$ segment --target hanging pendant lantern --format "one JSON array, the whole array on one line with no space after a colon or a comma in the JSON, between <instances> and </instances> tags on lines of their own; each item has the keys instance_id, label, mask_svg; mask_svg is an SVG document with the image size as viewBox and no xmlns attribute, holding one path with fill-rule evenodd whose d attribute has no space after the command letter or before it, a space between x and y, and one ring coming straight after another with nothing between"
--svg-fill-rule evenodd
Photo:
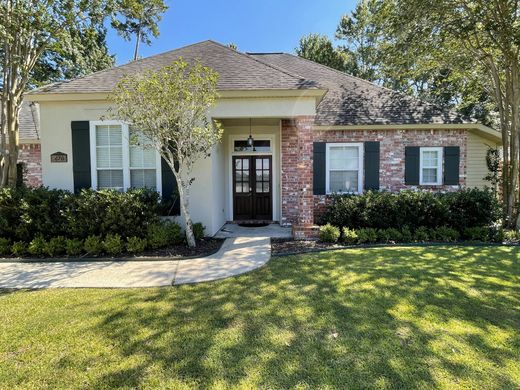
<instances>
[{"instance_id":1,"label":"hanging pendant lantern","mask_svg":"<svg viewBox=\"0 0 520 390\"><path fill-rule=\"evenodd\" d=\"M247 140L247 144L249 148L250 147L254 149L254 140L252 136L252 120L250 117L250 132L249 136Z\"/></svg>"}]
</instances>

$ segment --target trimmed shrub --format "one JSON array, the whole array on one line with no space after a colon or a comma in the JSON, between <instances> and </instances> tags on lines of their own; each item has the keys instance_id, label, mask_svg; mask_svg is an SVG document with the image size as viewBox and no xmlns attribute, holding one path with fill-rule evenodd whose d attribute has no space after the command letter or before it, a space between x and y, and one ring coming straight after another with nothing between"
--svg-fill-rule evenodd
<instances>
[{"instance_id":1,"label":"trimmed shrub","mask_svg":"<svg viewBox=\"0 0 520 390\"><path fill-rule=\"evenodd\" d=\"M392 228L389 228L385 229L381 229L378 231L378 235L379 241L387 243L390 242L401 242L403 238L402 233L398 229Z\"/></svg>"},{"instance_id":2,"label":"trimmed shrub","mask_svg":"<svg viewBox=\"0 0 520 390\"><path fill-rule=\"evenodd\" d=\"M520 242L520 232L513 230L508 230L503 232L503 238L505 242L510 243L516 243Z\"/></svg>"},{"instance_id":3,"label":"trimmed shrub","mask_svg":"<svg viewBox=\"0 0 520 390\"><path fill-rule=\"evenodd\" d=\"M56 256L62 255L66 252L67 240L65 237L61 236L57 236L50 239L47 243L45 249L46 254L51 257Z\"/></svg>"},{"instance_id":4,"label":"trimmed shrub","mask_svg":"<svg viewBox=\"0 0 520 390\"><path fill-rule=\"evenodd\" d=\"M122 253L124 249L124 246L120 235L116 234L110 234L105 237L105 239L102 244L105 251L107 253L113 256Z\"/></svg>"},{"instance_id":5,"label":"trimmed shrub","mask_svg":"<svg viewBox=\"0 0 520 390\"><path fill-rule=\"evenodd\" d=\"M443 226L437 228L432 230L432 235L431 239L436 241L447 242L454 242L458 240L459 240L460 236L459 232L455 229L449 227Z\"/></svg>"},{"instance_id":6,"label":"trimmed shrub","mask_svg":"<svg viewBox=\"0 0 520 390\"><path fill-rule=\"evenodd\" d=\"M21 241L17 241L13 243L11 247L11 252L14 256L18 257L22 257L26 255L27 253L27 245L25 242Z\"/></svg>"},{"instance_id":7,"label":"trimmed shrub","mask_svg":"<svg viewBox=\"0 0 520 390\"><path fill-rule=\"evenodd\" d=\"M341 238L342 242L348 245L353 245L357 243L358 241L358 236L356 231L355 230L345 227L342 229L342 233Z\"/></svg>"},{"instance_id":8,"label":"trimmed shrub","mask_svg":"<svg viewBox=\"0 0 520 390\"><path fill-rule=\"evenodd\" d=\"M377 242L378 238L378 234L376 229L370 228L362 228L357 230L358 239L358 243L362 244L367 243L373 243Z\"/></svg>"},{"instance_id":9,"label":"trimmed shrub","mask_svg":"<svg viewBox=\"0 0 520 390\"><path fill-rule=\"evenodd\" d=\"M403 242L408 243L412 242L413 240L413 236L411 231L408 226L404 226L401 230L402 240Z\"/></svg>"},{"instance_id":10,"label":"trimmed shrub","mask_svg":"<svg viewBox=\"0 0 520 390\"><path fill-rule=\"evenodd\" d=\"M430 239L430 229L424 226L420 226L422 227L417 228L414 233L414 241L422 242L429 241Z\"/></svg>"},{"instance_id":11,"label":"trimmed shrub","mask_svg":"<svg viewBox=\"0 0 520 390\"><path fill-rule=\"evenodd\" d=\"M4 238L0 238L0 255L9 255L11 252L10 242L8 239Z\"/></svg>"},{"instance_id":12,"label":"trimmed shrub","mask_svg":"<svg viewBox=\"0 0 520 390\"><path fill-rule=\"evenodd\" d=\"M330 223L335 226L341 227L358 228L366 227L378 229L396 228L401 230L405 225L414 230L422 226L430 228L436 228L442 226L449 226L462 232L465 227L482 226L491 226L500 216L499 206L491 190L465 189L456 192L444 193L436 193L428 191L401 191L400 193L380 192L369 191L361 195L337 195L333 197L333 201L321 219L320 224Z\"/></svg>"},{"instance_id":13,"label":"trimmed shrub","mask_svg":"<svg viewBox=\"0 0 520 390\"><path fill-rule=\"evenodd\" d=\"M151 249L157 249L162 248L167 246L169 242L169 235L168 230L164 223L159 223L148 226L147 239L148 244Z\"/></svg>"},{"instance_id":14,"label":"trimmed shrub","mask_svg":"<svg viewBox=\"0 0 520 390\"><path fill-rule=\"evenodd\" d=\"M37 236L29 243L28 250L29 254L33 256L42 257L46 255L47 243L43 237L41 236Z\"/></svg>"},{"instance_id":15,"label":"trimmed shrub","mask_svg":"<svg viewBox=\"0 0 520 390\"><path fill-rule=\"evenodd\" d=\"M127 243L126 247L128 252L133 254L142 252L146 249L147 243L146 239L141 238L137 237L130 237L127 239Z\"/></svg>"},{"instance_id":16,"label":"trimmed shrub","mask_svg":"<svg viewBox=\"0 0 520 390\"><path fill-rule=\"evenodd\" d=\"M490 229L486 227L469 227L465 229L464 230L464 236L467 240L474 241L489 242L491 237L490 236Z\"/></svg>"},{"instance_id":17,"label":"trimmed shrub","mask_svg":"<svg viewBox=\"0 0 520 390\"><path fill-rule=\"evenodd\" d=\"M98 236L91 235L86 238L84 242L84 249L87 254L96 256L102 254L104 249L103 244L100 237Z\"/></svg>"},{"instance_id":18,"label":"trimmed shrub","mask_svg":"<svg viewBox=\"0 0 520 390\"><path fill-rule=\"evenodd\" d=\"M204 237L205 226L201 223L200 222L198 223L193 224L193 233L196 240L202 240Z\"/></svg>"},{"instance_id":19,"label":"trimmed shrub","mask_svg":"<svg viewBox=\"0 0 520 390\"><path fill-rule=\"evenodd\" d=\"M319 237L321 241L326 242L333 243L337 242L340 236L340 231L337 227L330 224L326 224L328 225L321 226L319 232Z\"/></svg>"},{"instance_id":20,"label":"trimmed shrub","mask_svg":"<svg viewBox=\"0 0 520 390\"><path fill-rule=\"evenodd\" d=\"M81 255L84 249L84 243L82 240L78 239L67 239L66 242L66 252L67 256L74 257Z\"/></svg>"}]
</instances>

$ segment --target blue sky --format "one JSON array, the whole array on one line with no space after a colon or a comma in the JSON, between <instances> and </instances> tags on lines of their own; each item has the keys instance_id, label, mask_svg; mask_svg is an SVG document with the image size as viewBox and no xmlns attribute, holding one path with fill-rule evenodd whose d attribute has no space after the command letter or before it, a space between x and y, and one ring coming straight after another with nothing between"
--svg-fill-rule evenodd
<instances>
[{"instance_id":1,"label":"blue sky","mask_svg":"<svg viewBox=\"0 0 520 390\"><path fill-rule=\"evenodd\" d=\"M238 45L239 51L260 52L293 52L301 36L313 32L323 33L332 37L342 15L352 10L356 3L356 0L235 0L165 0L170 8L163 17L160 26L161 33L159 39L153 39L151 47L141 46L140 56L144 57L166 51L203 40L210 39L226 44L232 42ZM108 42L110 52L116 55L116 60L119 65L128 62L132 57L135 42L126 42L115 33L110 31Z\"/></svg>"}]
</instances>

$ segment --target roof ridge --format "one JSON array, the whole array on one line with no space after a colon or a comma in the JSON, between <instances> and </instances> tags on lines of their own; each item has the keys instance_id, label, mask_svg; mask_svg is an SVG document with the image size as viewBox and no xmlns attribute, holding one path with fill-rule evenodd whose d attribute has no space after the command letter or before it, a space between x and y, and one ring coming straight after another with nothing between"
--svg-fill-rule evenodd
<instances>
[{"instance_id":1,"label":"roof ridge","mask_svg":"<svg viewBox=\"0 0 520 390\"><path fill-rule=\"evenodd\" d=\"M247 54L231 48L218 42L212 40L208 40L208 41L234 53L254 61L263 65L269 67L285 74L298 80L307 80L306 78L296 74L294 74L284 69L257 59L252 56ZM309 80L310 81L315 81L313 80Z\"/></svg>"},{"instance_id":2,"label":"roof ridge","mask_svg":"<svg viewBox=\"0 0 520 390\"><path fill-rule=\"evenodd\" d=\"M375 83L339 70L299 56L285 52L281 54L287 56L294 57L301 60L315 64L319 66L335 72L340 74L344 77L350 77L360 81L371 86L385 90L399 95L408 99L414 100L422 103L436 108L442 112L451 113L455 115L460 116L462 119L467 118L475 122L479 122L473 118L464 116L458 113L451 109L445 109L434 103L426 101L420 98L413 96L411 96L403 92L394 90L377 84Z\"/></svg>"}]
</instances>

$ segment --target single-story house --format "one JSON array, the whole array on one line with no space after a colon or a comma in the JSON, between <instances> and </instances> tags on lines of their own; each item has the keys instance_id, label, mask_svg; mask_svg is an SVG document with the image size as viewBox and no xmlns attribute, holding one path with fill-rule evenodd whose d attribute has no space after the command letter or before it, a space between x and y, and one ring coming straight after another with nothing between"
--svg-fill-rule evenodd
<instances>
[{"instance_id":1,"label":"single-story house","mask_svg":"<svg viewBox=\"0 0 520 390\"><path fill-rule=\"evenodd\" d=\"M227 221L276 221L285 226L292 226L296 237L305 238L312 234L315 218L322 212L332 193L345 192L360 193L366 190L426 189L448 191L466 187L482 187L486 185L486 149L502 144L500 134L495 130L432 105L305 59L285 53L242 53L212 41L205 41L79 78L49 85L27 94L25 100L39 103L43 185L75 191L84 188L107 188L154 187L166 197L176 190L174 180L159 156L153 151L128 144L129 125L115 120L102 120L110 105L107 96L123 75L164 67L180 57L189 62L196 60L218 72L220 99L207 115L222 122L224 130L223 141L213 149L210 157L198 163L192 188L191 209L193 220L203 222L209 235L216 233ZM254 142L253 148L247 145L250 135Z\"/></svg>"}]
</instances>

